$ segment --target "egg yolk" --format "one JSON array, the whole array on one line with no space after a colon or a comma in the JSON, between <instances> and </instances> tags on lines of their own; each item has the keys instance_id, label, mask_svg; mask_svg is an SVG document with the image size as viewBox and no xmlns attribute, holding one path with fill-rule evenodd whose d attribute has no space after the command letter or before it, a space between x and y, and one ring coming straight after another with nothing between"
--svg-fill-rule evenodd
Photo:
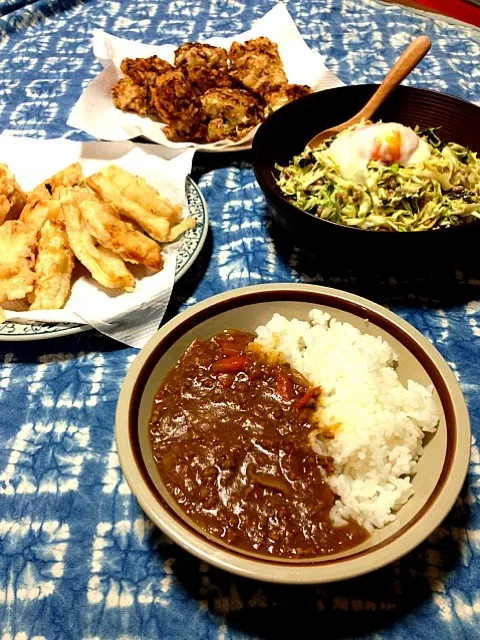
<instances>
[{"instance_id":1,"label":"egg yolk","mask_svg":"<svg viewBox=\"0 0 480 640\"><path fill-rule=\"evenodd\" d=\"M379 161L385 164L390 164L399 161L402 155L402 138L400 130L391 130L386 132L381 136L375 138L373 144L371 159Z\"/></svg>"}]
</instances>

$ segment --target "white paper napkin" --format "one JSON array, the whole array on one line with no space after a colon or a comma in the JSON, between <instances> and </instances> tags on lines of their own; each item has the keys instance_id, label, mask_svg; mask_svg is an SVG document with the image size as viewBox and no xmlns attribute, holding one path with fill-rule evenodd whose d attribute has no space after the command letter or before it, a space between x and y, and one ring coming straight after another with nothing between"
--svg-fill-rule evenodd
<instances>
[{"instance_id":1,"label":"white paper napkin","mask_svg":"<svg viewBox=\"0 0 480 640\"><path fill-rule=\"evenodd\" d=\"M98 138L109 140L126 140L140 135L167 147L178 150L190 147L206 151L220 151L231 148L250 148L254 130L239 142L221 141L209 144L170 141L163 132L165 125L132 113L125 113L114 107L112 99L112 88L121 77L120 64L124 58L148 57L154 55L174 63L174 51L184 42L158 46L116 37L101 30L95 30L93 38L94 55L105 68L85 89L73 109L67 122L70 126L81 129ZM280 54L289 83L309 85L316 91L339 86L343 86L343 82L327 69L320 54L310 49L301 36L285 5L279 4L256 22L253 28L232 38L209 38L206 43L228 49L234 41L243 42L264 35L278 44Z\"/></svg>"},{"instance_id":2,"label":"white paper napkin","mask_svg":"<svg viewBox=\"0 0 480 640\"><path fill-rule=\"evenodd\" d=\"M88 272L80 266L76 267L71 292L64 309L48 311L26 311L17 304L16 310L6 310L7 321L31 322L35 321L49 322L83 323L94 327L102 333L136 348L141 348L156 330L162 319L169 301L175 277L175 265L177 248L181 240L164 248L165 267L159 273L149 274L145 268L137 265L128 265L136 277L136 287L132 293L118 292L104 288L93 280ZM173 202L182 204L184 215L188 214L185 192L185 180L191 169L194 150L187 150L169 162L161 157L162 149L153 145L136 145L129 143L75 142L61 139L45 140L0 136L0 161L7 164L24 190L29 190L45 179L74 162L80 162L86 175L90 175L105 166L113 163L145 179Z\"/></svg>"}]
</instances>

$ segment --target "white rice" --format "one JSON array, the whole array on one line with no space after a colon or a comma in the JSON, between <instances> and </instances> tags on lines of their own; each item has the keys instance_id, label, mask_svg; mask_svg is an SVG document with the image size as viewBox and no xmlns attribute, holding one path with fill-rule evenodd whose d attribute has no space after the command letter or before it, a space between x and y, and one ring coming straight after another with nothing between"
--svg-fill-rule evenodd
<instances>
[{"instance_id":1,"label":"white rice","mask_svg":"<svg viewBox=\"0 0 480 640\"><path fill-rule=\"evenodd\" d=\"M318 453L333 456L335 473L327 478L333 490L339 497L331 513L332 521L338 525L345 523L346 519L353 518L370 531L382 527L396 518L394 514L413 494L411 476L415 471L417 461L421 454L424 432L434 432L440 419L433 398L433 391L411 380L403 387L394 368L398 357L383 338L362 333L350 324L338 322L328 314L319 310L312 310L309 315L310 321L289 320L276 313L267 324L258 328L256 342L273 355L284 359L307 378L311 384L323 388L316 410L316 419L335 433L334 439L317 438L312 446Z\"/></svg>"}]
</instances>

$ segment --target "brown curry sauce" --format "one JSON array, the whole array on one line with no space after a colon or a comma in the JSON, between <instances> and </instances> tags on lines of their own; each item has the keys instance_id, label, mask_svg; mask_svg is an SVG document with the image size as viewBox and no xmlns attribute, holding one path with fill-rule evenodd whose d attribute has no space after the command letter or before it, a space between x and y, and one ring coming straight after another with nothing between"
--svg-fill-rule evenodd
<instances>
[{"instance_id":1,"label":"brown curry sauce","mask_svg":"<svg viewBox=\"0 0 480 640\"><path fill-rule=\"evenodd\" d=\"M255 335L232 330L220 333L205 341L194 341L164 380L157 393L150 422L150 440L159 473L167 488L181 508L200 528L228 544L247 551L287 558L306 558L344 551L363 542L369 535L358 523L352 521L341 527L333 527L329 514L336 498L322 474L320 467L329 474L333 460L313 452L308 438L312 430L313 401L320 391L309 388L307 382L287 364L270 364L256 351L252 352L246 348Z\"/></svg>"}]
</instances>

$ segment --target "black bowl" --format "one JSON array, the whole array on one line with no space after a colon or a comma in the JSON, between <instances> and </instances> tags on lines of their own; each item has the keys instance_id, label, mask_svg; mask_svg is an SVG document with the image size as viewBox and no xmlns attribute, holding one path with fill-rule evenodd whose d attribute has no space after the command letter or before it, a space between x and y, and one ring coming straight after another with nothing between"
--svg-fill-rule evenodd
<instances>
[{"instance_id":1,"label":"black bowl","mask_svg":"<svg viewBox=\"0 0 480 640\"><path fill-rule=\"evenodd\" d=\"M376 89L378 85L355 85L332 89L312 94L288 104L271 115L258 129L253 142L253 165L256 178L262 190L275 221L295 244L310 253L332 256L343 261L347 258L367 260L392 259L396 260L439 259L447 255L451 258L460 257L478 245L480 234L480 223L474 222L446 229L412 232L391 232L364 230L345 226L319 218L313 214L299 210L287 201L275 182L275 164L285 165L305 148L306 144L316 133L347 120L360 110ZM372 119L397 122L413 127L418 124L421 128L439 127L438 135L445 141L456 142L480 153L480 108L466 101L438 92L407 86L398 87L377 112Z\"/></svg>"}]
</instances>

